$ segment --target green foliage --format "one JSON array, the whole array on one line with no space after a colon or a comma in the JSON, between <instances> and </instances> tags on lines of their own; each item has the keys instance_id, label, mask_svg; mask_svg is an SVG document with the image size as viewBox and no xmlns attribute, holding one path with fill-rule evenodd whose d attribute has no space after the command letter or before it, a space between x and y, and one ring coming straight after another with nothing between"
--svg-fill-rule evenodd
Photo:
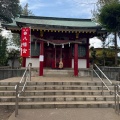
<instances>
[{"instance_id":1,"label":"green foliage","mask_svg":"<svg viewBox=\"0 0 120 120\"><path fill-rule=\"evenodd\" d=\"M15 59L20 59L20 51L15 49L10 49L7 51L8 55L8 60L11 60L12 62L12 68L14 68L14 65Z\"/></svg>"},{"instance_id":2,"label":"green foliage","mask_svg":"<svg viewBox=\"0 0 120 120\"><path fill-rule=\"evenodd\" d=\"M117 35L119 35L120 29L120 1L118 0L108 0L110 1L106 3L104 2L103 6L101 3L97 13L97 20L101 25L102 26L108 31L114 34L114 38L113 40L115 41L113 41L115 49L115 63L116 67L118 65L117 60L118 56L117 55L117 46L118 48L117 43Z\"/></svg>"},{"instance_id":3,"label":"green foliage","mask_svg":"<svg viewBox=\"0 0 120 120\"><path fill-rule=\"evenodd\" d=\"M112 2L119 2L119 0L98 0L98 4L100 4L100 6L107 5L105 4L110 4Z\"/></svg>"},{"instance_id":4,"label":"green foliage","mask_svg":"<svg viewBox=\"0 0 120 120\"><path fill-rule=\"evenodd\" d=\"M20 47L20 35L15 33L13 33L13 35L12 42L18 47ZM27 16L32 15L34 14L29 10L28 6L29 8L28 4L28 2L22 9L22 13L21 11L22 15L23 15Z\"/></svg>"},{"instance_id":5,"label":"green foliage","mask_svg":"<svg viewBox=\"0 0 120 120\"><path fill-rule=\"evenodd\" d=\"M6 22L12 22L12 19L14 19L14 17L17 17L19 13L20 15L21 11L21 7L19 3L19 0L0 0L0 20Z\"/></svg>"},{"instance_id":6,"label":"green foliage","mask_svg":"<svg viewBox=\"0 0 120 120\"><path fill-rule=\"evenodd\" d=\"M10 60L18 58L20 54L20 51L19 50L11 49L7 51L8 55L8 59L12 59Z\"/></svg>"},{"instance_id":7,"label":"green foliage","mask_svg":"<svg viewBox=\"0 0 120 120\"><path fill-rule=\"evenodd\" d=\"M93 64L96 59L96 51L94 47L92 47L90 48L91 52L92 62Z\"/></svg>"},{"instance_id":8,"label":"green foliage","mask_svg":"<svg viewBox=\"0 0 120 120\"><path fill-rule=\"evenodd\" d=\"M119 3L115 2L110 3L112 4L108 4L104 5L100 11L100 13L98 17L98 19L99 23L109 31L111 32L115 32L120 31L120 3L118 2Z\"/></svg>"},{"instance_id":9,"label":"green foliage","mask_svg":"<svg viewBox=\"0 0 120 120\"><path fill-rule=\"evenodd\" d=\"M4 66L7 65L7 53L6 55L7 51L7 39L3 38L0 34L0 66Z\"/></svg>"},{"instance_id":10,"label":"green foliage","mask_svg":"<svg viewBox=\"0 0 120 120\"><path fill-rule=\"evenodd\" d=\"M13 35L12 40L12 42L16 45L14 46L20 47L20 35L15 33L13 33L12 37Z\"/></svg>"},{"instance_id":11,"label":"green foliage","mask_svg":"<svg viewBox=\"0 0 120 120\"><path fill-rule=\"evenodd\" d=\"M106 48L97 48L91 47L90 50L90 54L91 52L90 57L91 62L104 66L110 66L108 65L113 66L114 66L115 58L114 60L115 55L115 51L114 48L110 47Z\"/></svg>"},{"instance_id":12,"label":"green foliage","mask_svg":"<svg viewBox=\"0 0 120 120\"><path fill-rule=\"evenodd\" d=\"M98 24L99 18L98 17L100 13L100 10L105 6L103 5L108 5L114 2L117 2L118 4L119 0L98 0L97 4L96 5L97 8L92 11L93 16L93 20L97 22Z\"/></svg>"}]
</instances>

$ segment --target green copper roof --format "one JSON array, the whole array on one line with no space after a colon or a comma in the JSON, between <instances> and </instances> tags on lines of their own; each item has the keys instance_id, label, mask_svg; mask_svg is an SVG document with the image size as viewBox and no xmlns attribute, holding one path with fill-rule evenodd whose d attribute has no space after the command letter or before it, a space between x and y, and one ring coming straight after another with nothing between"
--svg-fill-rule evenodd
<instances>
[{"instance_id":1,"label":"green copper roof","mask_svg":"<svg viewBox=\"0 0 120 120\"><path fill-rule=\"evenodd\" d=\"M71 27L76 27L80 28L78 27L82 28L80 27L84 28L88 27L92 28L90 27L94 28L92 27L98 27L98 25L94 24L96 23L90 20L92 19L80 19L66 18L59 18L47 17L43 17L29 16L21 16L20 18L16 18L15 21L18 23L31 24L35 25L33 24L37 25L41 25L56 26Z\"/></svg>"},{"instance_id":2,"label":"green copper roof","mask_svg":"<svg viewBox=\"0 0 120 120\"><path fill-rule=\"evenodd\" d=\"M19 18L15 18L13 22L14 23L7 24L3 24L3 26L8 27L13 27L24 26L43 27L49 27L49 28L53 27L58 28L62 28L66 29L67 28L72 29L77 28L77 29L81 28L85 29L84 28L90 29L89 28L97 29L101 29L102 28L90 19L83 19L67 18L63 18L49 17L33 16L20 16Z\"/></svg>"}]
</instances>

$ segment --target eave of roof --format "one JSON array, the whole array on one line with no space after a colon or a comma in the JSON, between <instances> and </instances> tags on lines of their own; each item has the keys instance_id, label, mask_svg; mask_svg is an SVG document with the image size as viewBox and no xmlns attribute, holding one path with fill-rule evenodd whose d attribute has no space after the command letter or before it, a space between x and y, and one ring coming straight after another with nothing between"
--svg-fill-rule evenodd
<instances>
[{"instance_id":1,"label":"eave of roof","mask_svg":"<svg viewBox=\"0 0 120 120\"><path fill-rule=\"evenodd\" d=\"M19 26L25 26L38 27L51 28L55 28L70 29L101 29L101 26L98 25L90 19L84 19L68 18L61 18L49 17L33 16L20 16L19 18L15 18L14 22L9 24L4 24L1 26L10 27L15 27L15 28Z\"/></svg>"},{"instance_id":2,"label":"eave of roof","mask_svg":"<svg viewBox=\"0 0 120 120\"><path fill-rule=\"evenodd\" d=\"M2 26L8 28L8 27L13 28L19 28L16 24L16 22L14 20L13 23L5 24L1 24Z\"/></svg>"}]
</instances>

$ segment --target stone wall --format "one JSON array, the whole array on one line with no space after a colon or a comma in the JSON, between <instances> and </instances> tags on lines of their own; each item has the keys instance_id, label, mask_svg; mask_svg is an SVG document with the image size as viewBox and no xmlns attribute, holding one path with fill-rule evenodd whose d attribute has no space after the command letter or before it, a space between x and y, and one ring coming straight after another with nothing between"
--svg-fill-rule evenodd
<instances>
[{"instance_id":1,"label":"stone wall","mask_svg":"<svg viewBox=\"0 0 120 120\"><path fill-rule=\"evenodd\" d=\"M1 80L13 77L22 77L23 73L24 73L25 69L0 69L0 80Z\"/></svg>"},{"instance_id":2,"label":"stone wall","mask_svg":"<svg viewBox=\"0 0 120 120\"><path fill-rule=\"evenodd\" d=\"M120 81L120 67L99 67L110 80L115 80ZM100 71L96 70L98 74L102 77L102 73L101 75ZM94 76L96 76L95 73Z\"/></svg>"}]
</instances>

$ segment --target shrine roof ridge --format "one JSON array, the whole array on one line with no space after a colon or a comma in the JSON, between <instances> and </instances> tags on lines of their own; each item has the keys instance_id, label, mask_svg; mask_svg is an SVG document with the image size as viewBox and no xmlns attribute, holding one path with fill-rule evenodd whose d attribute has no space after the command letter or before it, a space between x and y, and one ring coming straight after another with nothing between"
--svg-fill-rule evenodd
<instances>
[{"instance_id":1,"label":"shrine roof ridge","mask_svg":"<svg viewBox=\"0 0 120 120\"><path fill-rule=\"evenodd\" d=\"M19 19L20 18L24 18L35 19L42 19L55 20L59 20L72 21L93 21L91 19L77 18L70 18L58 17L54 17L40 16L30 16L20 15Z\"/></svg>"}]
</instances>

